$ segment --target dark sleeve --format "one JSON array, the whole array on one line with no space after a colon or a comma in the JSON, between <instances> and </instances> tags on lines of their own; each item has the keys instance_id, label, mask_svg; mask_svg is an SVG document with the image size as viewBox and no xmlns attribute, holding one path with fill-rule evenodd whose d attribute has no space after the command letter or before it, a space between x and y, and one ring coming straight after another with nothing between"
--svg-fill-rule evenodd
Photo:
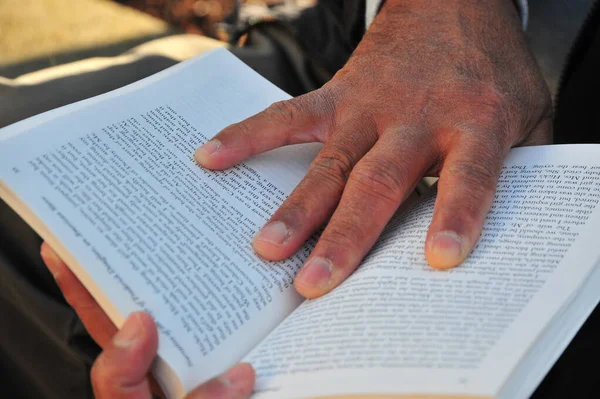
<instances>
[{"instance_id":1,"label":"dark sleeve","mask_svg":"<svg viewBox=\"0 0 600 399\"><path fill-rule=\"evenodd\" d=\"M321 0L313 7L306 9L294 23L295 34L310 59L321 68L325 69L331 77L344 65L364 35L365 29L365 0Z\"/></svg>"},{"instance_id":2,"label":"dark sleeve","mask_svg":"<svg viewBox=\"0 0 600 399\"><path fill-rule=\"evenodd\" d=\"M600 1L597 1L579 34L572 49L560 82L556 103L556 115L554 125L554 135L556 143L600 143L600 102L597 97L600 92Z\"/></svg>"}]
</instances>

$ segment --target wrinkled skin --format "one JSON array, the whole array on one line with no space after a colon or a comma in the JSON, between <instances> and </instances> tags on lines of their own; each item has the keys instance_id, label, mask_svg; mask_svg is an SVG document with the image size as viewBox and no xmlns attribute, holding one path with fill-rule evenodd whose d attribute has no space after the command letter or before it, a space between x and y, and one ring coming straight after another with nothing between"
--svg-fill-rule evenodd
<instances>
[{"instance_id":1,"label":"wrinkled skin","mask_svg":"<svg viewBox=\"0 0 600 399\"><path fill-rule=\"evenodd\" d=\"M478 240L485 216L491 205L503 161L511 147L548 143L551 137L552 106L548 89L526 44L517 10L511 0L450 0L437 2L410 0L388 0L347 64L322 88L295 99L276 103L261 113L228 127L195 153L198 164L211 169L225 169L256 154L285 145L310 142L326 143L304 179L254 239L254 247L258 254L269 260L281 260L294 254L311 234L329 221L314 250L294 281L296 290L308 298L318 297L332 290L351 274L372 246L395 211L423 176L439 176L438 193L433 219L425 242L425 257L432 267L444 269L459 265L468 255Z\"/></svg>"}]
</instances>

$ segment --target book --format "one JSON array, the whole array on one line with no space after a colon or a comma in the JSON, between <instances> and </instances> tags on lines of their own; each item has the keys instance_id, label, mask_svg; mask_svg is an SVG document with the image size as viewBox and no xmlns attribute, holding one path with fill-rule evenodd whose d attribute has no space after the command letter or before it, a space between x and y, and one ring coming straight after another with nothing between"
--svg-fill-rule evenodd
<instances>
[{"instance_id":1,"label":"book","mask_svg":"<svg viewBox=\"0 0 600 399\"><path fill-rule=\"evenodd\" d=\"M258 372L253 398L524 398L531 394L600 300L600 268L596 238L600 223L600 147L595 145L544 146L512 149L502 169L495 198L476 248L462 266L446 271L433 270L424 261L423 246L435 199L435 189L399 210L356 272L327 296L306 301L293 290L293 278L315 244L315 236L294 256L282 262L265 262L252 251L251 238L303 177L321 145L307 144L290 146L262 154L225 171L208 171L194 164L193 151L221 129L288 97L225 50L215 50L115 91L27 119L0 130L0 196L55 249L119 328L130 311L145 310L154 316L159 329L159 351L153 372L169 398L180 398L196 386L240 361L249 361Z\"/></svg>"}]
</instances>

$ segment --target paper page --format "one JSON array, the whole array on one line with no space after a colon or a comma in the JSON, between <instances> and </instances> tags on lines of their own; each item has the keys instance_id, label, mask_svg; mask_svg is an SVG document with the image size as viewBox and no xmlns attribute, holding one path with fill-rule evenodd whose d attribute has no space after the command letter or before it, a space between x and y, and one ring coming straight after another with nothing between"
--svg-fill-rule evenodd
<instances>
[{"instance_id":1,"label":"paper page","mask_svg":"<svg viewBox=\"0 0 600 399\"><path fill-rule=\"evenodd\" d=\"M498 399L529 398L575 336L586 320L594 310L598 302L598 287L600 287L600 268L597 264L579 288L569 304L556 314L549 326L530 348L527 355L513 372L496 397ZM588 367L584 362L574 367Z\"/></svg>"},{"instance_id":2,"label":"paper page","mask_svg":"<svg viewBox=\"0 0 600 399\"><path fill-rule=\"evenodd\" d=\"M3 140L0 146L0 175L2 182L38 217L85 270L74 270L99 300L106 298L117 310L109 315L118 326L130 312L143 309L151 312L159 325L160 337L159 354L178 374L186 390L224 370L239 360L302 301L292 288L292 279L314 243L310 242L292 258L278 263L265 262L256 256L251 247L252 237L304 175L319 146L294 146L269 153L223 172L210 172L197 166L192 157L195 148L229 124L247 117L288 96L260 77L225 50L217 50L209 55L178 65L176 73L164 73L164 79L151 78L150 83L136 83L137 90L123 89L120 95L95 98L92 106L76 106L73 112L59 111L28 125L31 129Z\"/></svg>"},{"instance_id":3,"label":"paper page","mask_svg":"<svg viewBox=\"0 0 600 399\"><path fill-rule=\"evenodd\" d=\"M305 302L246 358L256 367L259 378L255 398L292 398L360 394L410 394L494 396L536 339L571 298L590 273L598 257L596 238L600 223L600 146L582 145L513 149L502 172L495 200L476 250L462 266L449 271L435 271L426 264L423 253L425 235L433 213L434 193L408 212L395 218L357 272L328 296Z\"/></svg>"}]
</instances>

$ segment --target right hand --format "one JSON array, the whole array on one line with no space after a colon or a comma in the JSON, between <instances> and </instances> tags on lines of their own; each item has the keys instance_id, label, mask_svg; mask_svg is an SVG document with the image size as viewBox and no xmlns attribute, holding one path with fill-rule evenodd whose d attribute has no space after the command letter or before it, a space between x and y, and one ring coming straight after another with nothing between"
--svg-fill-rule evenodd
<instances>
[{"instance_id":1,"label":"right hand","mask_svg":"<svg viewBox=\"0 0 600 399\"><path fill-rule=\"evenodd\" d=\"M158 343L158 334L156 326L150 315L142 312L133 313L128 318L119 332L115 326L86 289L66 265L47 244L43 243L41 249L41 257L54 277L66 300L74 309L92 337L103 349L92 367L91 376L95 397L99 399L108 398L120 398L151 399L153 393L161 395L160 389L150 375L150 367L157 353ZM253 388L255 376L252 367L248 364L238 364L221 375L210 380L201 385L188 394L187 399L241 399L249 397Z\"/></svg>"},{"instance_id":2,"label":"right hand","mask_svg":"<svg viewBox=\"0 0 600 399\"><path fill-rule=\"evenodd\" d=\"M447 269L462 264L477 243L487 214L493 202L497 183L506 155L513 146L548 144L551 137L552 103L549 91L529 49L513 0L447 0L441 1L387 0L345 66L324 86L303 96L276 103L259 114L227 127L195 152L199 164L211 170L223 170L257 154L290 144L320 142L324 145L302 180L253 240L254 249L262 258L278 262L293 255L315 231L326 225L315 247L296 277L294 284L298 292L308 298L319 297L333 290L354 272L397 210L423 176L439 176L438 193L431 222L424 245L424 259L434 268Z\"/></svg>"}]
</instances>

